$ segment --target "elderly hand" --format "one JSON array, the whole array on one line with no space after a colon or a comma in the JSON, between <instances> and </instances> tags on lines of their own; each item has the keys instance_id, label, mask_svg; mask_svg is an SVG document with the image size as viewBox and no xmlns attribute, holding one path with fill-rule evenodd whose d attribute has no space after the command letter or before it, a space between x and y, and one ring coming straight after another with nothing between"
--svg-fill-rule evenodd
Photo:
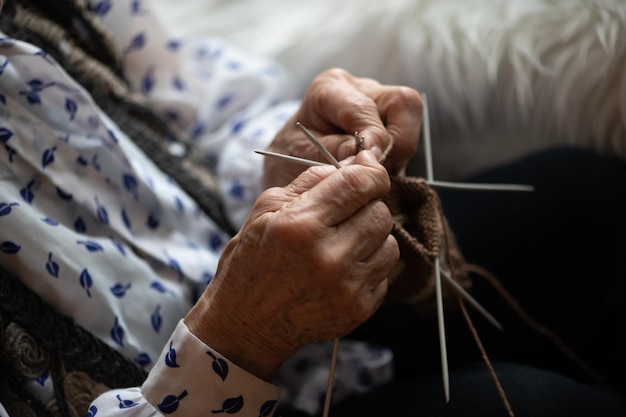
<instances>
[{"instance_id":1,"label":"elderly hand","mask_svg":"<svg viewBox=\"0 0 626 417\"><path fill-rule=\"evenodd\" d=\"M390 173L397 173L405 167L407 162L417 149L422 115L422 101L420 95L414 90L407 87L382 85L375 80L355 77L343 70L333 69L322 74L313 81L298 111L276 136L268 148L271 151L320 161L327 162L321 153L305 136L296 125L298 121L314 133L320 141L338 160L342 160L356 153L355 132L365 137L365 148L372 149L379 158L393 140L393 146L384 163ZM264 186L284 186L304 170L304 166L266 157L265 164Z\"/></svg>"},{"instance_id":2,"label":"elderly hand","mask_svg":"<svg viewBox=\"0 0 626 417\"><path fill-rule=\"evenodd\" d=\"M366 151L358 153L353 163L337 169L332 166L313 166L284 188L270 188L260 196L241 230L226 247L216 274L199 301L184 320L195 335L235 363L261 378L269 380L280 364L304 345L321 340L328 340L347 334L371 316L382 302L387 290L387 275L398 260L397 242L390 234L392 223L388 207L380 200L390 189L389 177L384 167L378 163L372 152Z\"/></svg>"}]
</instances>

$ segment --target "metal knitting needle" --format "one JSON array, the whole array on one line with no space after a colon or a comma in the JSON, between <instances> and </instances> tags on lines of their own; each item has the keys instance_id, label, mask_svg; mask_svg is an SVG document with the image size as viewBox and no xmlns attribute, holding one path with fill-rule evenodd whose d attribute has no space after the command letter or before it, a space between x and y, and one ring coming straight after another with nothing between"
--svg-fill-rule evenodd
<instances>
[{"instance_id":1,"label":"metal knitting needle","mask_svg":"<svg viewBox=\"0 0 626 417\"><path fill-rule=\"evenodd\" d=\"M437 257L434 264L435 268L435 282L437 314L439 334L441 363L442 369L442 374L444 389L444 394L446 403L450 401L449 382L449 375L447 353L447 347L443 306L443 302L440 261L439 257ZM425 93L422 92L423 108L424 144L426 162L427 176L427 180L431 182L434 180L430 135L429 117L427 97Z\"/></svg>"},{"instance_id":2,"label":"metal knitting needle","mask_svg":"<svg viewBox=\"0 0 626 417\"><path fill-rule=\"evenodd\" d=\"M510 191L529 192L534 191L534 187L529 185L517 184L506 184L484 183L462 183L445 181L431 180L426 182L434 188L441 188L458 189L482 191Z\"/></svg>"},{"instance_id":3,"label":"metal knitting needle","mask_svg":"<svg viewBox=\"0 0 626 417\"><path fill-rule=\"evenodd\" d=\"M464 190L487 191L506 191L529 192L534 190L532 186L521 184L507 184L485 183L466 183L443 181L436 180L432 181L427 180L426 183L434 188L443 188ZM284 154L267 151L256 150L255 153L265 156L282 159L307 166L317 166L328 165L328 163L292 156Z\"/></svg>"},{"instance_id":4,"label":"metal knitting needle","mask_svg":"<svg viewBox=\"0 0 626 417\"><path fill-rule=\"evenodd\" d=\"M486 320L490 322L493 326L502 331L503 330L502 326L483 306L479 304L477 300L472 297L459 283L455 281L452 277L447 271L441 270L440 272L447 282L453 286L460 294L463 298L471 304Z\"/></svg>"},{"instance_id":5,"label":"metal knitting needle","mask_svg":"<svg viewBox=\"0 0 626 417\"><path fill-rule=\"evenodd\" d=\"M448 282L454 286L463 298L476 308L482 315L498 329L502 330L502 327L498 321L475 299L461 286L455 281L451 277L447 272L441 271ZM298 163L308 166L318 166L329 165L326 163L320 162L273 152L265 151L254 151L257 153L264 156L274 157L276 158ZM499 187L487 188L490 189L504 191L530 191L525 188L533 188L528 186L514 184L509 187L506 185ZM498 186L501 184L494 184L494 186ZM460 183L458 184L461 186L464 184ZM514 187L519 187L519 189L515 189ZM476 186L480 184L472 184Z\"/></svg>"},{"instance_id":6,"label":"metal knitting needle","mask_svg":"<svg viewBox=\"0 0 626 417\"><path fill-rule=\"evenodd\" d=\"M333 164L336 168L340 168L340 164L335 158L317 139L309 130L298 121L296 124L305 134L310 141L324 154L329 162Z\"/></svg>"},{"instance_id":7,"label":"metal knitting needle","mask_svg":"<svg viewBox=\"0 0 626 417\"><path fill-rule=\"evenodd\" d=\"M283 159L303 165L308 166L317 166L328 165L327 163L316 161L311 160L297 157L268 151L262 151L258 150L254 152L264 156L268 156Z\"/></svg>"},{"instance_id":8,"label":"metal knitting needle","mask_svg":"<svg viewBox=\"0 0 626 417\"><path fill-rule=\"evenodd\" d=\"M335 338L333 342L333 346L326 393L324 407L322 417L328 417L329 413L332 395L332 390L334 379L335 368L337 360L339 338ZM338 169L341 167L338 161L334 157L317 139L307 128L298 121L296 124L305 134L312 143L321 150L328 160L331 163Z\"/></svg>"}]
</instances>

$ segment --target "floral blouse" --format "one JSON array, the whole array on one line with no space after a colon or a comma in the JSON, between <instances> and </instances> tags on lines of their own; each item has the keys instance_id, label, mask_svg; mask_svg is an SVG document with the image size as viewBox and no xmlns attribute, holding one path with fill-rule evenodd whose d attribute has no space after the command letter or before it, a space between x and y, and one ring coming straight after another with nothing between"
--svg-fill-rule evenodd
<instances>
[{"instance_id":1,"label":"floral blouse","mask_svg":"<svg viewBox=\"0 0 626 417\"><path fill-rule=\"evenodd\" d=\"M89 416L209 415L223 412L240 415L272 416L281 390L245 372L193 336L181 320L211 278L228 237L166 174L159 170L97 105L86 91L64 71L46 51L0 33L0 264L16 272L31 289L87 330L147 370L151 370L143 387L107 392L93 402ZM92 9L113 36L128 81L146 98L148 105L168 121L186 141L216 163L218 185L233 224L240 226L261 189L262 159L252 151L264 148L299 105L290 76L276 63L244 54L219 39L186 40L170 38L163 26L140 0L89 0ZM355 345L344 346L344 356L375 358L374 376L346 383L346 387L367 387L390 378L390 357L388 351ZM52 382L44 374L33 385L40 399L50 395ZM297 403L302 377L285 381L293 390L282 394ZM300 400L302 409L317 412L319 392ZM348 375L363 373L363 366L343 366Z\"/></svg>"}]
</instances>

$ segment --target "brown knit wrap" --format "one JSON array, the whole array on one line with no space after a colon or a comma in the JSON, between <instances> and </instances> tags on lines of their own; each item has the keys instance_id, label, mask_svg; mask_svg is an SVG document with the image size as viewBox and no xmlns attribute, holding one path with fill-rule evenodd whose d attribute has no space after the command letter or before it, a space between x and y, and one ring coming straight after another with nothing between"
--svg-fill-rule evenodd
<instances>
[{"instance_id":1,"label":"brown knit wrap","mask_svg":"<svg viewBox=\"0 0 626 417\"><path fill-rule=\"evenodd\" d=\"M391 283L387 299L391 301L407 301L413 304L418 312L427 315L435 314L435 260L439 258L441 269L448 272L456 282L468 289L471 285L464 259L443 214L438 194L421 178L396 175L391 177L391 190L385 200L394 218L393 234L399 243L400 259L390 278ZM457 293L448 285L442 285L442 293L445 299ZM456 303L446 303L446 308L459 305Z\"/></svg>"}]
</instances>

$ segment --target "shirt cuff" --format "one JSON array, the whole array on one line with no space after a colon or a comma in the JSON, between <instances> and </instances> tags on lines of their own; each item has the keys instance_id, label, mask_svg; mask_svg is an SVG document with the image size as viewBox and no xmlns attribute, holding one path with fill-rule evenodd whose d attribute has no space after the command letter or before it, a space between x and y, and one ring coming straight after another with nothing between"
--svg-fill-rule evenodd
<instances>
[{"instance_id":1,"label":"shirt cuff","mask_svg":"<svg viewBox=\"0 0 626 417\"><path fill-rule=\"evenodd\" d=\"M141 389L144 398L163 414L185 416L203 416L220 413L235 414L239 416L272 417L280 394L280 387L262 380L235 365L205 344L192 334L181 319L173 333L171 340L165 347L157 363L148 376Z\"/></svg>"}]
</instances>

